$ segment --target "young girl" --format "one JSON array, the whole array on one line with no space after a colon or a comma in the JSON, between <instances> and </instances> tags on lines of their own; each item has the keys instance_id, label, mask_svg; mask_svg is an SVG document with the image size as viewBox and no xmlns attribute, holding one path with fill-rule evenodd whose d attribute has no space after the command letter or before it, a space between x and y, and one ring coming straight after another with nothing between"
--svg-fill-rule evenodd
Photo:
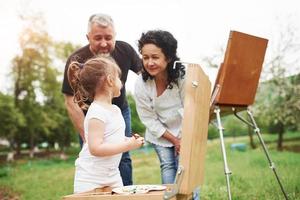
<instances>
[{"instance_id":1,"label":"young girl","mask_svg":"<svg viewBox=\"0 0 300 200\"><path fill-rule=\"evenodd\" d=\"M183 109L184 87L184 66L178 62L173 69L174 62L180 59L176 56L177 48L177 41L172 34L166 31L154 30L143 33L138 42L138 47L142 56L143 66L142 74L138 78L135 85L135 100L138 113L141 120L146 127L145 139L153 145L160 161L162 180L162 184L174 183L175 176L178 166L178 155L180 151L181 126Z\"/></svg>"},{"instance_id":2,"label":"young girl","mask_svg":"<svg viewBox=\"0 0 300 200\"><path fill-rule=\"evenodd\" d=\"M125 139L125 123L120 110L117 106L112 104L112 99L119 96L122 85L120 78L120 69L114 61L108 58L99 57L88 60L83 64L76 62L71 62L68 72L69 83L74 91L74 101L78 103L81 107L86 106L84 102L88 100L92 102L88 109L87 113L84 120L84 131L86 140L78 157L75 163L74 193L88 191L100 187L109 186L113 188L123 186L121 176L118 168L122 153L134 149L139 148L144 142L144 138L138 136Z\"/></svg>"}]
</instances>

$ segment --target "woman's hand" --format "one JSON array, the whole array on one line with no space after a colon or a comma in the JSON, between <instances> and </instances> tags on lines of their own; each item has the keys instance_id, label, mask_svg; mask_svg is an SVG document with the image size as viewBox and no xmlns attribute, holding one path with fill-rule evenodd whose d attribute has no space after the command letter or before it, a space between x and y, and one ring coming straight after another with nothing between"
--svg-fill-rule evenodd
<instances>
[{"instance_id":1,"label":"woman's hand","mask_svg":"<svg viewBox=\"0 0 300 200\"><path fill-rule=\"evenodd\" d=\"M181 139L177 138L175 139L174 140L174 144L173 142L174 145L176 154L179 155L180 153L180 149L181 145L180 147Z\"/></svg>"},{"instance_id":2,"label":"woman's hand","mask_svg":"<svg viewBox=\"0 0 300 200\"><path fill-rule=\"evenodd\" d=\"M180 141L182 140L174 136L167 130L166 130L164 134L161 136L171 142L173 144L175 148L175 153L179 155L180 149Z\"/></svg>"}]
</instances>

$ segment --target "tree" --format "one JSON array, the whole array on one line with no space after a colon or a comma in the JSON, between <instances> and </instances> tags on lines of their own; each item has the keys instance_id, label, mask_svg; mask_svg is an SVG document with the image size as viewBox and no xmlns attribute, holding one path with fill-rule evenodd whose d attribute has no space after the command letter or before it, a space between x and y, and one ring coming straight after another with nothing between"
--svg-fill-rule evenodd
<instances>
[{"instance_id":1,"label":"tree","mask_svg":"<svg viewBox=\"0 0 300 200\"><path fill-rule=\"evenodd\" d=\"M293 81L294 77L289 77L285 78L281 77L274 77L273 79L265 83L260 87L256 105L255 110L260 119L258 120L263 124L267 124L268 130L272 133L278 133L278 138L277 149L282 151L283 147L283 135L287 130L294 129L300 130L299 127L300 119L299 121L300 111L300 100L299 96L300 92L300 83L294 84Z\"/></svg>"},{"instance_id":2,"label":"tree","mask_svg":"<svg viewBox=\"0 0 300 200\"><path fill-rule=\"evenodd\" d=\"M64 104L64 100L63 96L61 92L61 81L53 80L53 77L58 77L53 75L51 79L49 76L49 80L45 80L46 85L45 91L49 92L47 96L52 97L48 99L46 104L47 106L47 110L51 111L52 110L56 110L53 116L56 122L58 122L57 126L52 130L52 134L51 141L57 142L61 148L63 154L65 147L68 147L72 141L74 141L77 135L73 125L69 118ZM62 65L64 65L69 55L77 49L79 48L79 45L75 45L70 42L59 41L54 43L55 54L56 58L58 58ZM63 75L61 73L55 72L55 74Z\"/></svg>"},{"instance_id":3,"label":"tree","mask_svg":"<svg viewBox=\"0 0 300 200\"><path fill-rule=\"evenodd\" d=\"M32 150L34 146L37 133L45 129L42 111L42 106L38 99L40 91L39 87L43 76L50 63L49 50L48 48L51 44L51 40L47 33L44 31L43 26L44 22L42 17L39 15L34 16L19 16L23 21L27 23L19 39L21 51L21 55L16 56L13 60L13 67L14 93L15 105L24 115L27 127L19 127L19 131L22 132L22 137L27 139ZM17 151L20 151L21 138L16 138L18 141Z\"/></svg>"},{"instance_id":4,"label":"tree","mask_svg":"<svg viewBox=\"0 0 300 200\"><path fill-rule=\"evenodd\" d=\"M289 76L289 71L286 69L299 67L299 58L292 58L288 55L299 55L300 46L297 40L295 32L296 31L288 27L287 31L281 33L281 36L277 47L273 53L272 57L267 65L267 71L271 78L270 80L262 84L258 91L256 102L257 102L255 109L262 123L268 124L272 131L278 132L278 137L277 150L283 150L283 134L288 130L295 126L299 131L300 101L300 93L299 74L295 76Z\"/></svg>"},{"instance_id":5,"label":"tree","mask_svg":"<svg viewBox=\"0 0 300 200\"><path fill-rule=\"evenodd\" d=\"M35 14L28 16L20 16L25 23L25 27L20 36L20 42L21 54L16 56L13 60L12 64L13 66L12 71L14 83L14 96L15 106L24 116L26 126L18 126L18 132L23 134L21 137L16 137L17 145L17 151L20 152L20 144L24 142L28 143L32 151L34 147L38 143L46 141L52 143L56 142L60 143L62 148L69 145L73 134L74 130L64 107L64 101L63 96L60 91L61 87L61 82L57 79L62 75L54 66L55 60L57 63L57 58L64 59L67 53L74 50L75 46L70 43L60 42L55 42L48 34L44 26L46 24L41 14Z\"/></svg>"},{"instance_id":6,"label":"tree","mask_svg":"<svg viewBox=\"0 0 300 200\"><path fill-rule=\"evenodd\" d=\"M25 123L25 120L23 115L15 106L13 97L11 96L0 93L0 137L2 137L8 140L10 144L11 147L15 146L15 139L18 133L18 127L24 127Z\"/></svg>"}]
</instances>

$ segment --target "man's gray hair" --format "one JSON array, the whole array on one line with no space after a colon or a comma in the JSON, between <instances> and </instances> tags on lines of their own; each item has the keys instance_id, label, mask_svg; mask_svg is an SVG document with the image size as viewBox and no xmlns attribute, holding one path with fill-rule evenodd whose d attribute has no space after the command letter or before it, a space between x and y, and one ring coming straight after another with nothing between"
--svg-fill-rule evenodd
<instances>
[{"instance_id":1,"label":"man's gray hair","mask_svg":"<svg viewBox=\"0 0 300 200\"><path fill-rule=\"evenodd\" d=\"M114 24L114 23L112 19L109 15L103 14L94 14L90 16L88 23L88 34L91 30L92 24L96 23L97 24L104 27L111 26L115 31Z\"/></svg>"}]
</instances>

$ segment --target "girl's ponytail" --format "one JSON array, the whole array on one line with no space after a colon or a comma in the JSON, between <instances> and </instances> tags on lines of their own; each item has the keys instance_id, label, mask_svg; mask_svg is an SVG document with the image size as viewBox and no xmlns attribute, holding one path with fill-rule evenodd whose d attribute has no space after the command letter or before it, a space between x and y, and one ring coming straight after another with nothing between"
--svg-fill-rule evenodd
<instances>
[{"instance_id":1,"label":"girl's ponytail","mask_svg":"<svg viewBox=\"0 0 300 200\"><path fill-rule=\"evenodd\" d=\"M69 65L68 72L68 80L72 89L74 94L73 98L74 102L78 104L81 108L86 110L88 107L88 105L84 103L87 99L88 101L88 94L83 87L81 83L80 76L81 69L82 69L84 64L74 61Z\"/></svg>"}]
</instances>

